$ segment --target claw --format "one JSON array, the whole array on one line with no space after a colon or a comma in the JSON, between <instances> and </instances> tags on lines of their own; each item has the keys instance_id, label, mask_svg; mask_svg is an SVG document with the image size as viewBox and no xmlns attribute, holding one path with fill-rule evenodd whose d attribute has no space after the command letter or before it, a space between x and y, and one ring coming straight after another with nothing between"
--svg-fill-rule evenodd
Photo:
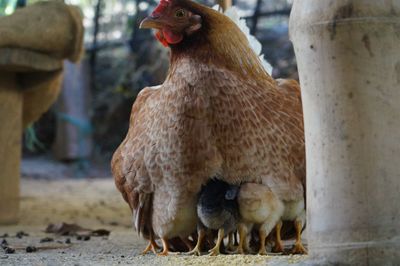
<instances>
[{"instance_id":1,"label":"claw","mask_svg":"<svg viewBox=\"0 0 400 266\"><path fill-rule=\"evenodd\" d=\"M268 254L265 248L264 249L260 249L258 253L258 255L262 255L263 256L268 255Z\"/></svg>"},{"instance_id":2,"label":"claw","mask_svg":"<svg viewBox=\"0 0 400 266\"><path fill-rule=\"evenodd\" d=\"M219 229L218 234L218 239L216 244L214 248L210 250L209 251L209 256L218 256L220 253L220 247L224 237L224 229L220 228L222 229Z\"/></svg>"},{"instance_id":3,"label":"claw","mask_svg":"<svg viewBox=\"0 0 400 266\"><path fill-rule=\"evenodd\" d=\"M209 256L216 256L220 255L219 246L217 248L217 246L213 248L214 249L209 250Z\"/></svg>"},{"instance_id":4,"label":"claw","mask_svg":"<svg viewBox=\"0 0 400 266\"><path fill-rule=\"evenodd\" d=\"M204 229L200 229L198 232L198 237L196 246L190 252L184 253L187 255L193 255L200 256L201 254L201 249L204 237L206 236L206 233Z\"/></svg>"},{"instance_id":5,"label":"claw","mask_svg":"<svg viewBox=\"0 0 400 266\"><path fill-rule=\"evenodd\" d=\"M301 242L296 242L293 248L291 253L294 254L302 254L300 255L306 254L308 253L306 249Z\"/></svg>"},{"instance_id":6,"label":"claw","mask_svg":"<svg viewBox=\"0 0 400 266\"><path fill-rule=\"evenodd\" d=\"M196 247L191 251L183 254L188 255L190 255L201 256L201 252L199 248L197 247Z\"/></svg>"},{"instance_id":7,"label":"claw","mask_svg":"<svg viewBox=\"0 0 400 266\"><path fill-rule=\"evenodd\" d=\"M303 225L301 221L295 221L296 237L296 241L293 249L292 250L292 254L306 254L308 253L304 246L303 246L301 238L301 233Z\"/></svg>"},{"instance_id":8,"label":"claw","mask_svg":"<svg viewBox=\"0 0 400 266\"><path fill-rule=\"evenodd\" d=\"M284 248L282 244L280 244L276 243L273 249L273 252L276 253L282 253L284 252Z\"/></svg>"},{"instance_id":9,"label":"claw","mask_svg":"<svg viewBox=\"0 0 400 266\"><path fill-rule=\"evenodd\" d=\"M168 240L166 238L162 238L163 250L162 252L157 254L157 256L168 256L170 252L169 251L169 247Z\"/></svg>"},{"instance_id":10,"label":"claw","mask_svg":"<svg viewBox=\"0 0 400 266\"><path fill-rule=\"evenodd\" d=\"M151 251L155 254L157 254L157 250L160 249L160 248L155 241L153 237L151 237L150 241L149 239L149 243L148 245L145 249L141 254L141 255L145 255Z\"/></svg>"},{"instance_id":11,"label":"claw","mask_svg":"<svg viewBox=\"0 0 400 266\"><path fill-rule=\"evenodd\" d=\"M239 254L244 255L245 253L243 248L238 248L237 250L237 254Z\"/></svg>"}]
</instances>

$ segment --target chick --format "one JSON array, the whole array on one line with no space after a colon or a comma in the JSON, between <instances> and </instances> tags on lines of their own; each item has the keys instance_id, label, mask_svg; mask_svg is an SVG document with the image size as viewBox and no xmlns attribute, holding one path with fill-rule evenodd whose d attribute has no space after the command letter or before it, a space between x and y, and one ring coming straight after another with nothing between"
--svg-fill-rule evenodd
<instances>
[{"instance_id":1,"label":"chick","mask_svg":"<svg viewBox=\"0 0 400 266\"><path fill-rule=\"evenodd\" d=\"M304 199L297 201L292 201L288 202L280 200L278 196L267 186L259 184L247 183L241 186L238 198L239 211L241 216L241 220L238 227L240 239L238 253L242 254L248 250L248 246L247 235L252 229L254 225L258 226L260 246L258 254L262 255L266 255L265 241L270 232L276 227L276 238L274 252L283 252L283 245L281 239L281 235L282 221L294 221L296 232L296 241L292 253L299 254L303 254L307 253L301 241L301 233L305 220L305 208Z\"/></svg>"},{"instance_id":2,"label":"chick","mask_svg":"<svg viewBox=\"0 0 400 266\"><path fill-rule=\"evenodd\" d=\"M238 203L241 220L238 227L240 239L238 249L238 253L244 254L248 249L247 235L252 229L255 224L258 227L260 243L258 254L263 255L267 254L265 245L265 241L268 235L281 219L284 213L285 207L283 203L267 186L253 183L246 183L241 186L238 197Z\"/></svg>"},{"instance_id":3,"label":"chick","mask_svg":"<svg viewBox=\"0 0 400 266\"><path fill-rule=\"evenodd\" d=\"M218 238L215 247L208 251L210 256L215 256L220 254L220 247L225 236L235 232L237 229L237 225L239 217L239 212L238 208L237 197L239 190L238 186L231 185L219 180L212 180L205 186L203 188L200 194L197 206L197 213L199 218L198 227L198 239L196 247L188 254L193 254L200 255L202 243L206 234L206 229L218 230Z\"/></svg>"},{"instance_id":4,"label":"chick","mask_svg":"<svg viewBox=\"0 0 400 266\"><path fill-rule=\"evenodd\" d=\"M303 246L301 236L302 231L305 225L306 220L306 216L305 203L304 199L297 201L283 201L285 208L281 221L277 223L276 230L276 239L275 243L274 252L283 252L283 245L281 239L281 235L282 221L294 221L294 225L296 233L296 238L294 246L291 252L293 254L307 254L307 249Z\"/></svg>"}]
</instances>

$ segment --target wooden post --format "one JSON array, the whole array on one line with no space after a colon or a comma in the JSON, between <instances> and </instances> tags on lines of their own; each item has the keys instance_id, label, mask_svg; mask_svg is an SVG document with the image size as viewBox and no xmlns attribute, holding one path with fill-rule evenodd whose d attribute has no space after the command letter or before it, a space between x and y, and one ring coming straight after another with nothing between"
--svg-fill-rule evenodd
<instances>
[{"instance_id":1,"label":"wooden post","mask_svg":"<svg viewBox=\"0 0 400 266\"><path fill-rule=\"evenodd\" d=\"M17 10L13 15L0 17L0 82L0 224L8 224L17 222L19 207L19 191L21 144L23 124L28 124L39 118L42 113L53 103L59 92L59 81L61 80L62 60L66 58L77 62L80 58L83 48L83 33L82 16L77 8L51 2L41 3ZM21 28L25 29L25 34L20 33ZM50 16L43 16L44 12Z\"/></svg>"},{"instance_id":2,"label":"wooden post","mask_svg":"<svg viewBox=\"0 0 400 266\"><path fill-rule=\"evenodd\" d=\"M7 72L0 72L0 158L0 224L10 224L18 221L19 202L20 163L21 151L22 114L22 93L17 89L15 75Z\"/></svg>"}]
</instances>

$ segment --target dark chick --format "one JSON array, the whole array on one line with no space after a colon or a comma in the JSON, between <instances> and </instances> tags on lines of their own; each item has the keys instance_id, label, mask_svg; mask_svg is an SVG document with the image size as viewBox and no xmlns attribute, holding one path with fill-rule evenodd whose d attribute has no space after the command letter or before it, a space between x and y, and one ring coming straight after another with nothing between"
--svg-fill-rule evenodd
<instances>
[{"instance_id":1,"label":"dark chick","mask_svg":"<svg viewBox=\"0 0 400 266\"><path fill-rule=\"evenodd\" d=\"M211 256L220 255L220 246L225 236L235 231L236 231L239 217L239 212L238 208L237 197L239 190L239 186L230 185L225 182L218 180L212 180L205 186L201 190L197 206L197 213L199 218L198 229L198 243L191 253L192 254L200 255L202 243L206 233L206 229L218 230L218 238L215 247L209 251Z\"/></svg>"}]
</instances>

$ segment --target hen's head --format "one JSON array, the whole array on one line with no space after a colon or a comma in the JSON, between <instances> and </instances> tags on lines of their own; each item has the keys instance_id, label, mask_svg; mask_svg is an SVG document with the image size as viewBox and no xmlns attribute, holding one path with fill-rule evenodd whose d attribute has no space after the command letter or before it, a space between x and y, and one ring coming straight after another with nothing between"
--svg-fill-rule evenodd
<instances>
[{"instance_id":1,"label":"hen's head","mask_svg":"<svg viewBox=\"0 0 400 266\"><path fill-rule=\"evenodd\" d=\"M186 4L184 3L188 1L176 0L161 0L160 3L149 17L145 18L141 23L140 28L152 28L158 30L156 36L161 43L165 46L182 42L185 37L193 34L202 28L202 17L190 10Z\"/></svg>"}]
</instances>

